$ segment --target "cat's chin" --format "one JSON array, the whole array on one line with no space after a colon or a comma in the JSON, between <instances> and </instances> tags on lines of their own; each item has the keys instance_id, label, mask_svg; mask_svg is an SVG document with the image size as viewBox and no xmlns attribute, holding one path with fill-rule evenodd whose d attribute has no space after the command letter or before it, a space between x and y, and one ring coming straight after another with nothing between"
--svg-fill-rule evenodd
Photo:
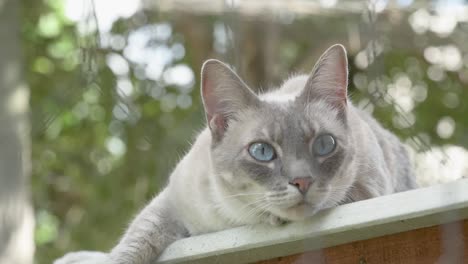
<instances>
[{"instance_id":1,"label":"cat's chin","mask_svg":"<svg viewBox=\"0 0 468 264\"><path fill-rule=\"evenodd\" d=\"M283 208L274 213L280 217L289 221L301 221L309 217L310 217L316 213L321 209L317 207L305 202L301 202L293 206L287 208Z\"/></svg>"}]
</instances>

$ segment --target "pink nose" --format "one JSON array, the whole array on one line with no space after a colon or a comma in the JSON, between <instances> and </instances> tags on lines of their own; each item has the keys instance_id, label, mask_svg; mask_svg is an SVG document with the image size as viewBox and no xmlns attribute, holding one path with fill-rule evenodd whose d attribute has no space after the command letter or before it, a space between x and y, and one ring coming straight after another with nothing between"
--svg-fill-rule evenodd
<instances>
[{"instance_id":1,"label":"pink nose","mask_svg":"<svg viewBox=\"0 0 468 264\"><path fill-rule=\"evenodd\" d=\"M296 178L289 182L292 185L296 186L302 194L308 193L307 192L308 190L312 182L312 181L311 177L299 177L301 178Z\"/></svg>"}]
</instances>

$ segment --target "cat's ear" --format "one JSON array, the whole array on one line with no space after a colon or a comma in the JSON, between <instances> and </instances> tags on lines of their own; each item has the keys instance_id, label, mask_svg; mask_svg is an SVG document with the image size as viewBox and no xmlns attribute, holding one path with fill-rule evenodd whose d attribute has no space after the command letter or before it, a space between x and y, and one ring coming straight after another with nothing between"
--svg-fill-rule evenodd
<instances>
[{"instance_id":1,"label":"cat's ear","mask_svg":"<svg viewBox=\"0 0 468 264\"><path fill-rule=\"evenodd\" d=\"M258 105L259 99L251 89L242 81L238 75L234 72L225 64L217 60L212 59L207 61L202 65L201 78L201 94L203 101L207 122L210 129L215 140L221 139L228 125L229 120L236 117L236 114L246 108Z\"/></svg>"},{"instance_id":2,"label":"cat's ear","mask_svg":"<svg viewBox=\"0 0 468 264\"><path fill-rule=\"evenodd\" d=\"M345 110L347 103L348 68L347 56L345 48L339 44L335 44L325 51L314 67L303 91L301 97L307 102L318 99L323 100L340 110Z\"/></svg>"}]
</instances>

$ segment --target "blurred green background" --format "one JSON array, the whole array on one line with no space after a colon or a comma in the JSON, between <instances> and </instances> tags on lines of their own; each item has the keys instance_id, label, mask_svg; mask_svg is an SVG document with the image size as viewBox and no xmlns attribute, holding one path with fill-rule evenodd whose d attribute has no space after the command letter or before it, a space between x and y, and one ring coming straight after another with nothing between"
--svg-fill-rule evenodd
<instances>
[{"instance_id":1,"label":"blurred green background","mask_svg":"<svg viewBox=\"0 0 468 264\"><path fill-rule=\"evenodd\" d=\"M465 7L455 16L450 4L465 6L464 1L340 1L286 1L277 7L261 2L233 1L206 1L195 5L193 1L99 1L57 0L35 1L21 1L22 34L26 79L31 92L32 154L32 197L36 219L36 263L47 263L71 250L108 250L115 244L130 220L164 185L171 169L188 148L197 131L205 126L198 89L200 67L205 59L218 58L232 65L244 80L254 89L276 87L293 72L309 72L318 57L330 44L341 43L348 47L350 66L350 97L355 104L370 111L389 129L393 131L418 152L428 151L432 147L442 148L440 162L447 162L444 148L448 145L468 146L467 119L468 79L468 14Z\"/></svg>"}]
</instances>

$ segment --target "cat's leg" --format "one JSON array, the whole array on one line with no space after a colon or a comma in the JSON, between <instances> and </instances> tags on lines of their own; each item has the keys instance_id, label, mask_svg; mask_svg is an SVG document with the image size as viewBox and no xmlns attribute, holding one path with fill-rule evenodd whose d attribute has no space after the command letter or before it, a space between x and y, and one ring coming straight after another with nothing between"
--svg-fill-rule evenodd
<instances>
[{"instance_id":1,"label":"cat's leg","mask_svg":"<svg viewBox=\"0 0 468 264\"><path fill-rule=\"evenodd\" d=\"M174 215L175 208L172 207L168 190L166 189L155 198L150 204L145 207L133 221L118 245L113 248L109 256L113 263L124 264L149 264L155 261L165 248L174 241L187 235L187 232L181 223Z\"/></svg>"},{"instance_id":2,"label":"cat's leg","mask_svg":"<svg viewBox=\"0 0 468 264\"><path fill-rule=\"evenodd\" d=\"M166 189L150 202L137 216L132 222L125 234L118 244L108 253L84 251L69 253L54 262L54 264L149 264L153 263L167 246L176 240L185 236L187 231L174 216L173 212L175 209L171 205L168 189Z\"/></svg>"}]
</instances>

